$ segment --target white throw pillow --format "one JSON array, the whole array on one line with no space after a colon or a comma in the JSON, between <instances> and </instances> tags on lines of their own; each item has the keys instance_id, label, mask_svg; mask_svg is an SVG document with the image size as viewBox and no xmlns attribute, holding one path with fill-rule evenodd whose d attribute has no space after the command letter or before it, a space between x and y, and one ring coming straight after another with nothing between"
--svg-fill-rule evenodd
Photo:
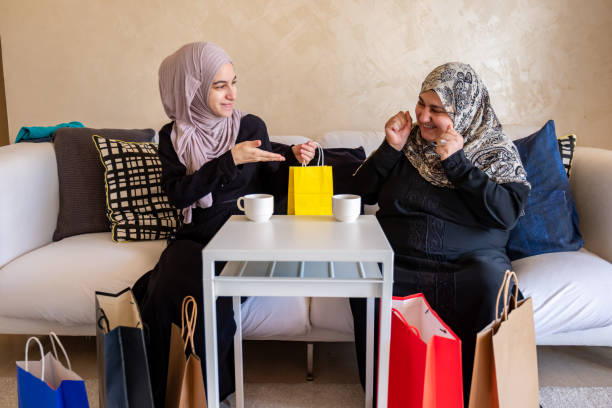
<instances>
[{"instance_id":1,"label":"white throw pillow","mask_svg":"<svg viewBox=\"0 0 612 408\"><path fill-rule=\"evenodd\" d=\"M612 325L612 264L585 250L541 254L520 259L512 262L513 269L517 272L519 279L519 286L525 297L532 297L533 301L536 339L559 333L602 327Z\"/></svg>"},{"instance_id":2,"label":"white throw pillow","mask_svg":"<svg viewBox=\"0 0 612 408\"><path fill-rule=\"evenodd\" d=\"M380 146L384 139L384 132L380 131L334 131L326 133L318 140L324 148L355 148L361 146L364 148L366 156L368 156L376 149Z\"/></svg>"}]
</instances>

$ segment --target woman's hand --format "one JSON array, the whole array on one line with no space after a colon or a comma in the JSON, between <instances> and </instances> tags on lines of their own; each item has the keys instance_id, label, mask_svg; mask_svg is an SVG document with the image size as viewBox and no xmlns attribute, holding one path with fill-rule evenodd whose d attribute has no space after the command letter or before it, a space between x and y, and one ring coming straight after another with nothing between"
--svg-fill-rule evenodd
<instances>
[{"instance_id":1,"label":"woman's hand","mask_svg":"<svg viewBox=\"0 0 612 408\"><path fill-rule=\"evenodd\" d=\"M400 111L386 122L385 127L386 142L396 150L401 151L406 143L412 127L412 120L409 111L403 112Z\"/></svg>"},{"instance_id":2,"label":"woman's hand","mask_svg":"<svg viewBox=\"0 0 612 408\"><path fill-rule=\"evenodd\" d=\"M286 159L282 155L266 151L258 148L262 145L260 140L253 140L239 143L232 147L231 152L235 165L254 162L284 161Z\"/></svg>"},{"instance_id":3,"label":"woman's hand","mask_svg":"<svg viewBox=\"0 0 612 408\"><path fill-rule=\"evenodd\" d=\"M291 147L293 153L295 157L298 162L306 165L314 158L315 152L317 147L315 142L311 140L307 142L302 144L295 145Z\"/></svg>"},{"instance_id":4,"label":"woman's hand","mask_svg":"<svg viewBox=\"0 0 612 408\"><path fill-rule=\"evenodd\" d=\"M440 157L441 160L444 160L456 152L462 149L464 144L464 138L460 135L449 125L446 130L436 141L436 151Z\"/></svg>"}]
</instances>

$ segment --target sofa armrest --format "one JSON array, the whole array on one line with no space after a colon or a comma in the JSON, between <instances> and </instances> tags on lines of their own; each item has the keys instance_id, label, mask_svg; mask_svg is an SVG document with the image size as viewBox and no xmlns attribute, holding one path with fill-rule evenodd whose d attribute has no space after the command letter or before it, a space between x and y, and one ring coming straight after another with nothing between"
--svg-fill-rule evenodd
<instances>
[{"instance_id":1,"label":"sofa armrest","mask_svg":"<svg viewBox=\"0 0 612 408\"><path fill-rule=\"evenodd\" d=\"M20 143L1 147L0 151L0 267L22 254L51 242L56 225L59 208L59 192L57 168L54 148L52 143Z\"/></svg>"},{"instance_id":2,"label":"sofa armrest","mask_svg":"<svg viewBox=\"0 0 612 408\"><path fill-rule=\"evenodd\" d=\"M610 262L612 261L612 150L588 147L577 147L575 151L571 169L570 182L579 217L579 226L585 242L585 248Z\"/></svg>"}]
</instances>

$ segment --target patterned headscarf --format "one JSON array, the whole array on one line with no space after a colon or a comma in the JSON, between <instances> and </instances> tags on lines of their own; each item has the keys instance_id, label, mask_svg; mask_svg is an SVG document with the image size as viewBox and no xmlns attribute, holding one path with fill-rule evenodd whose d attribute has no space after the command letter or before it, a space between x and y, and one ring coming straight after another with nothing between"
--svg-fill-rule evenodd
<instances>
[{"instance_id":1,"label":"patterned headscarf","mask_svg":"<svg viewBox=\"0 0 612 408\"><path fill-rule=\"evenodd\" d=\"M225 51L215 44L203 42L194 42L186 45L164 59L159 69L159 85L162 104L169 118L175 121L171 133L171 141L179 159L186 167L188 175L193 174L205 163L222 155L234 146L239 131L240 120L246 114L235 109L230 117L219 117L212 112L207 104L209 92L214 78L220 68L231 60ZM182 210L185 224L191 222L192 208L198 207L205 208L212 206L212 195L209 193L190 206Z\"/></svg>"},{"instance_id":2,"label":"patterned headscarf","mask_svg":"<svg viewBox=\"0 0 612 408\"><path fill-rule=\"evenodd\" d=\"M445 109L449 114L456 132L464 138L463 150L467 158L478 168L488 175L490 179L498 184L512 182L521 183L529 186L518 152L514 144L506 137L491 105L487 89L479 77L470 65L456 62L451 62L435 68L425 79L421 88L421 93L432 89L437 93ZM435 150L435 146L424 140L421 136L419 126L414 126L403 150L410 162L427 181L436 186L455 188L446 176L439 156Z\"/></svg>"}]
</instances>

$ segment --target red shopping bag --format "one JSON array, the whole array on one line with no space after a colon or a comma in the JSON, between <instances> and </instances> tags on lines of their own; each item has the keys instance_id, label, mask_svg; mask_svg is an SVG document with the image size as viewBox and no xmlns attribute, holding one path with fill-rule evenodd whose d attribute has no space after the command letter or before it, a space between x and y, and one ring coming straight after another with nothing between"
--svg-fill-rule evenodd
<instances>
[{"instance_id":1,"label":"red shopping bag","mask_svg":"<svg viewBox=\"0 0 612 408\"><path fill-rule=\"evenodd\" d=\"M404 297L393 297L392 302L393 313L391 327L388 397L388 408L463 408L463 398L461 356L461 341L428 304L422 293Z\"/></svg>"}]
</instances>

